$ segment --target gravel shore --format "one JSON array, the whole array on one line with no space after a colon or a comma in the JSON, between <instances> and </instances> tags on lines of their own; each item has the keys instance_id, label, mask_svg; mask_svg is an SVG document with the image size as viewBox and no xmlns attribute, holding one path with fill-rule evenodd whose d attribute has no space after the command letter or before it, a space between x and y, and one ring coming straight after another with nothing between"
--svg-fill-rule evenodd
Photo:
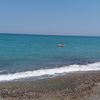
<instances>
[{"instance_id":1,"label":"gravel shore","mask_svg":"<svg viewBox=\"0 0 100 100\"><path fill-rule=\"evenodd\" d=\"M17 82L1 82L0 85L0 100L100 100L100 71L91 71L89 72L79 72L67 73L66 75L54 77L54 78L43 79L35 81L31 81Z\"/></svg>"}]
</instances>

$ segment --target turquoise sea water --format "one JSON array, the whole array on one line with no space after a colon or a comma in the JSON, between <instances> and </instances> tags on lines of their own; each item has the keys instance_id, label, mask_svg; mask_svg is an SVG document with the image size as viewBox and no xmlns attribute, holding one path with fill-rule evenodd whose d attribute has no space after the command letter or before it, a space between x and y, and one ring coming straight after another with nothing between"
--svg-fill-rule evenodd
<instances>
[{"instance_id":1,"label":"turquoise sea water","mask_svg":"<svg viewBox=\"0 0 100 100\"><path fill-rule=\"evenodd\" d=\"M60 68L64 66L68 67L68 68L72 66L70 65L84 65L93 64L99 62L100 62L100 37L73 36L55 36L37 35L22 35L14 34L16 35L10 34L0 34L0 76L1 80L8 75L10 78L10 74L12 78L16 73L25 73L30 72L32 75L28 77L37 76L48 74L49 71L47 70L45 71L46 73L41 72L41 68L43 72L44 69L52 69L52 72L54 68L56 70L60 70L55 68ZM65 47L58 47L57 44L63 42L65 45ZM14 78L10 80L24 78L24 76L22 75L23 77L15 78L18 76L14 76ZM98 67L100 65L96 66L98 65L94 66L94 69ZM61 72L56 72L52 74L59 73ZM31 73L35 71L38 71L35 73ZM88 66L84 66L87 68L88 70ZM73 72L73 67L71 69ZM40 75L35 75L35 74L39 74ZM43 74L40 74L41 73Z\"/></svg>"}]
</instances>

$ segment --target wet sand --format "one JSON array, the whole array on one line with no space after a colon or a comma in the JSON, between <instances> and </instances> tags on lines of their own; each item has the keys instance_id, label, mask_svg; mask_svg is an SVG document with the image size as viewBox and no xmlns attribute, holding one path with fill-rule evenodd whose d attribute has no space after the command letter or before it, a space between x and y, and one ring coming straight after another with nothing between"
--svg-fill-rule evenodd
<instances>
[{"instance_id":1,"label":"wet sand","mask_svg":"<svg viewBox=\"0 0 100 100\"><path fill-rule=\"evenodd\" d=\"M0 85L0 100L100 100L100 71L92 71L88 72L79 72L67 73L66 75L54 77L54 78L43 79L35 81L16 82L1 82Z\"/></svg>"}]
</instances>

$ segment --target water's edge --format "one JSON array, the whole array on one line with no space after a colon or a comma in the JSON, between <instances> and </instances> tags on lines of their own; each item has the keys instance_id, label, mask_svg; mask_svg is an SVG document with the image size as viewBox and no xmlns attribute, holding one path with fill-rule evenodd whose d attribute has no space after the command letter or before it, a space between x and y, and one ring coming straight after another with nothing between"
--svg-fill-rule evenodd
<instances>
[{"instance_id":1,"label":"water's edge","mask_svg":"<svg viewBox=\"0 0 100 100\"><path fill-rule=\"evenodd\" d=\"M21 72L10 74L12 73L7 74L3 74L3 76L1 73L0 78L0 82L5 81L10 81L15 80L28 78L35 77L40 77L41 75L41 77L45 76L49 76L48 77L52 75L52 76L59 75L65 73L71 72L82 71L95 71L100 70L100 62L98 62L94 63L85 65L75 65L63 66L58 68L46 69L42 69L30 71Z\"/></svg>"}]
</instances>

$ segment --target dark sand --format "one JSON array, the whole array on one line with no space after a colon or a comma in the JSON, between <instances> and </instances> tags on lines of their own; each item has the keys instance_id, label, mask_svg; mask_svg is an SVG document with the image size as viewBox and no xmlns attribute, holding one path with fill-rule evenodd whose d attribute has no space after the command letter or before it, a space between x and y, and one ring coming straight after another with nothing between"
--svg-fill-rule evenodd
<instances>
[{"instance_id":1,"label":"dark sand","mask_svg":"<svg viewBox=\"0 0 100 100\"><path fill-rule=\"evenodd\" d=\"M78 72L68 73L65 75L52 78L39 80L35 81L34 81L28 82L30 81L24 82L1 82L0 85L0 100L100 100L100 71L93 71L89 72Z\"/></svg>"}]
</instances>

